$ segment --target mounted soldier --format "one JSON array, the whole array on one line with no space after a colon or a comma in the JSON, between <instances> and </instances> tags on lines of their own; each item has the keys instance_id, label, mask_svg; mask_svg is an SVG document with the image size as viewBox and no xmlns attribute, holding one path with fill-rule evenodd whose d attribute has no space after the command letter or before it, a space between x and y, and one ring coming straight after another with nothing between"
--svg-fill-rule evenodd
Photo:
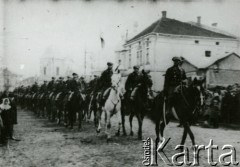
<instances>
[{"instance_id":1,"label":"mounted soldier","mask_svg":"<svg viewBox=\"0 0 240 167\"><path fill-rule=\"evenodd\" d=\"M139 71L139 66L135 66L133 67L134 71L130 74L129 75L126 81L125 86L126 93L125 94L125 98L128 99L129 99L132 92L140 82L141 78L141 75Z\"/></svg>"},{"instance_id":2,"label":"mounted soldier","mask_svg":"<svg viewBox=\"0 0 240 167\"><path fill-rule=\"evenodd\" d=\"M40 86L39 92L40 90L40 93L46 93L47 91L47 81L43 81L45 82Z\"/></svg>"},{"instance_id":3,"label":"mounted soldier","mask_svg":"<svg viewBox=\"0 0 240 167\"><path fill-rule=\"evenodd\" d=\"M59 77L58 81L56 85L56 90L58 93L61 92L66 92L66 90L65 83L63 79L65 79L63 77Z\"/></svg>"},{"instance_id":4,"label":"mounted soldier","mask_svg":"<svg viewBox=\"0 0 240 167\"><path fill-rule=\"evenodd\" d=\"M97 85L97 84L99 77L96 75L94 75L94 78L89 82L88 87L89 88L87 88L89 93L90 93L94 92Z\"/></svg>"},{"instance_id":5,"label":"mounted soldier","mask_svg":"<svg viewBox=\"0 0 240 167\"><path fill-rule=\"evenodd\" d=\"M54 88L55 90L55 77L52 77L52 80L48 83L47 88L47 89L49 92L53 91Z\"/></svg>"},{"instance_id":6,"label":"mounted soldier","mask_svg":"<svg viewBox=\"0 0 240 167\"><path fill-rule=\"evenodd\" d=\"M187 81L185 70L181 67L182 63L182 59L179 57L173 57L172 60L174 63L175 64L171 67L167 69L165 76L164 88L164 92L166 99L166 111L169 112L170 112L172 107L171 102L171 100L174 94L177 90L176 89L177 87L182 85L186 85Z\"/></svg>"},{"instance_id":7,"label":"mounted soldier","mask_svg":"<svg viewBox=\"0 0 240 167\"><path fill-rule=\"evenodd\" d=\"M109 62L107 64L108 68L104 71L103 72L100 77L97 84L97 90L95 91L100 91L102 96L102 102L106 102L105 101L109 93L108 87L109 88L110 88L112 83L111 82L111 78L113 74L113 63Z\"/></svg>"},{"instance_id":8,"label":"mounted soldier","mask_svg":"<svg viewBox=\"0 0 240 167\"><path fill-rule=\"evenodd\" d=\"M39 87L36 81L32 86L31 88L31 92L37 93L36 92L38 91Z\"/></svg>"},{"instance_id":9,"label":"mounted soldier","mask_svg":"<svg viewBox=\"0 0 240 167\"><path fill-rule=\"evenodd\" d=\"M74 73L72 74L72 78L69 82L69 88L71 92L77 92L79 89L78 74Z\"/></svg>"},{"instance_id":10,"label":"mounted soldier","mask_svg":"<svg viewBox=\"0 0 240 167\"><path fill-rule=\"evenodd\" d=\"M80 85L80 89L82 93L86 93L87 85L87 84L84 77L82 77L84 76L80 77L79 83Z\"/></svg>"}]
</instances>

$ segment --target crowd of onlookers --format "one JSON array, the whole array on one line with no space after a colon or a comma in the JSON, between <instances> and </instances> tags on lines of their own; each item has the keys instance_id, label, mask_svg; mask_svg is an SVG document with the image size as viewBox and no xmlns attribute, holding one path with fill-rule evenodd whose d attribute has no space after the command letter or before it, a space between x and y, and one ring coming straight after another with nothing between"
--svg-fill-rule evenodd
<instances>
[{"instance_id":1,"label":"crowd of onlookers","mask_svg":"<svg viewBox=\"0 0 240 167\"><path fill-rule=\"evenodd\" d=\"M13 94L10 93L6 91L7 92L1 92L0 97L0 146L5 145L6 145L9 139L12 140L16 140L13 136L13 128L14 124L17 124L17 108L15 99Z\"/></svg>"},{"instance_id":2,"label":"crowd of onlookers","mask_svg":"<svg viewBox=\"0 0 240 167\"><path fill-rule=\"evenodd\" d=\"M203 114L205 122L204 122L207 126L216 128L218 127L220 122L222 123L229 124L234 124L239 123L240 115L240 85L238 84L233 84L235 85L230 85L226 88L222 87L217 87L207 90L205 97L205 103L204 112Z\"/></svg>"}]
</instances>

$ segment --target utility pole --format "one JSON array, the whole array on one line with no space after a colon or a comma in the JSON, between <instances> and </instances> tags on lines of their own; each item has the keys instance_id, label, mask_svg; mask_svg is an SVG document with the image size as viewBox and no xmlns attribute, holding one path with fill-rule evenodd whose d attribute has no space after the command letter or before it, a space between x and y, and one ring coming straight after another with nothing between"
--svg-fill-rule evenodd
<instances>
[{"instance_id":1,"label":"utility pole","mask_svg":"<svg viewBox=\"0 0 240 167\"><path fill-rule=\"evenodd\" d=\"M84 59L84 74L86 77L86 71L87 65L86 62L87 64L86 59L86 55L87 53L85 48Z\"/></svg>"}]
</instances>

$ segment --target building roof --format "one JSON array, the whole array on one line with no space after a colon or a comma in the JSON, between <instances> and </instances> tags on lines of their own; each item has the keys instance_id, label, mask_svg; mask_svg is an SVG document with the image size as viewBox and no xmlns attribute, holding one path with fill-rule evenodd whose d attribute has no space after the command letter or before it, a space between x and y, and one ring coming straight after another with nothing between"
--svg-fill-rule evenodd
<instances>
[{"instance_id":1,"label":"building roof","mask_svg":"<svg viewBox=\"0 0 240 167\"><path fill-rule=\"evenodd\" d=\"M197 36L206 37L219 38L223 38L236 39L236 37L213 31L204 28L200 26L197 26L193 24L179 21L174 19L166 18L166 17L158 20L141 32L131 39L127 41L127 43L131 42L141 37L151 33L156 33L169 34L178 35Z\"/></svg>"},{"instance_id":2,"label":"building roof","mask_svg":"<svg viewBox=\"0 0 240 167\"><path fill-rule=\"evenodd\" d=\"M187 63L189 63L195 67L204 69L207 68L208 68L214 64L215 64L229 57L230 56L234 55L240 58L240 56L233 52L232 53L228 53L224 55L214 55L210 57L197 56L193 58L192 56L183 56L183 57Z\"/></svg>"}]
</instances>

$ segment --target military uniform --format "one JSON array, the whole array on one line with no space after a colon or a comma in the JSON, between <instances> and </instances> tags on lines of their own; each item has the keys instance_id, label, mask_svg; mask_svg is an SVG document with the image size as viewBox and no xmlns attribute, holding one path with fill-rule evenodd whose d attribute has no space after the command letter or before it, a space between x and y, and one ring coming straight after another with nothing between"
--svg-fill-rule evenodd
<instances>
[{"instance_id":1,"label":"military uniform","mask_svg":"<svg viewBox=\"0 0 240 167\"><path fill-rule=\"evenodd\" d=\"M96 85L97 87L98 78L94 78L94 79L90 81L88 85L88 89L89 93L93 91L95 91Z\"/></svg>"},{"instance_id":2,"label":"military uniform","mask_svg":"<svg viewBox=\"0 0 240 167\"><path fill-rule=\"evenodd\" d=\"M110 87L111 87L111 78L113 74L113 70L112 69L108 69L104 71L99 79L99 80L97 84L98 91L101 90L105 90Z\"/></svg>"},{"instance_id":3,"label":"military uniform","mask_svg":"<svg viewBox=\"0 0 240 167\"><path fill-rule=\"evenodd\" d=\"M130 91L134 89L140 82L141 78L141 76L139 72L134 72L136 71L132 72L131 75L130 73L126 81L125 86L126 91Z\"/></svg>"},{"instance_id":4,"label":"military uniform","mask_svg":"<svg viewBox=\"0 0 240 167\"><path fill-rule=\"evenodd\" d=\"M87 84L84 79L85 78L81 78L79 84L81 92L85 93L83 92L85 92L87 88Z\"/></svg>"},{"instance_id":5,"label":"military uniform","mask_svg":"<svg viewBox=\"0 0 240 167\"><path fill-rule=\"evenodd\" d=\"M66 92L66 89L65 82L61 80L57 83L56 87L56 91L59 92Z\"/></svg>"},{"instance_id":6,"label":"military uniform","mask_svg":"<svg viewBox=\"0 0 240 167\"><path fill-rule=\"evenodd\" d=\"M42 94L43 93L47 92L47 84L45 83L41 85L39 90Z\"/></svg>"},{"instance_id":7,"label":"military uniform","mask_svg":"<svg viewBox=\"0 0 240 167\"><path fill-rule=\"evenodd\" d=\"M148 91L151 91L153 84L152 80L150 74L149 76L150 71L144 72L143 70L143 74L140 80L140 82L143 87L143 94L144 98L143 96L144 101L147 101L148 99Z\"/></svg>"},{"instance_id":8,"label":"military uniform","mask_svg":"<svg viewBox=\"0 0 240 167\"><path fill-rule=\"evenodd\" d=\"M53 91L54 88L55 90L55 82L56 81L52 80L48 83L47 88L48 91Z\"/></svg>"},{"instance_id":9,"label":"military uniform","mask_svg":"<svg viewBox=\"0 0 240 167\"><path fill-rule=\"evenodd\" d=\"M171 111L172 103L172 98L174 94L175 90L176 92L176 87L182 85L182 82L187 79L186 76L186 74L183 68L180 67L181 62L182 64L182 59L178 57L174 57L172 60L174 61L174 66L173 66L168 69L167 70L165 75L164 90L165 95L167 99L166 104L166 112L170 112Z\"/></svg>"},{"instance_id":10,"label":"military uniform","mask_svg":"<svg viewBox=\"0 0 240 167\"><path fill-rule=\"evenodd\" d=\"M39 88L37 83L34 83L31 88L31 91L35 93L38 91L38 87Z\"/></svg>"},{"instance_id":11,"label":"military uniform","mask_svg":"<svg viewBox=\"0 0 240 167\"><path fill-rule=\"evenodd\" d=\"M71 90L69 91L75 92L79 90L79 82L78 84L77 80L73 79L69 81L69 86L67 87Z\"/></svg>"},{"instance_id":12,"label":"military uniform","mask_svg":"<svg viewBox=\"0 0 240 167\"><path fill-rule=\"evenodd\" d=\"M70 91L71 90L70 87L71 78L67 77L69 78L65 81L65 86L67 91Z\"/></svg>"},{"instance_id":13,"label":"military uniform","mask_svg":"<svg viewBox=\"0 0 240 167\"><path fill-rule=\"evenodd\" d=\"M170 68L166 71L164 87L164 90L167 96L170 96L174 91L177 86L181 85L183 80L187 79L186 76L184 69L180 68L182 67L176 66L174 66Z\"/></svg>"}]
</instances>

